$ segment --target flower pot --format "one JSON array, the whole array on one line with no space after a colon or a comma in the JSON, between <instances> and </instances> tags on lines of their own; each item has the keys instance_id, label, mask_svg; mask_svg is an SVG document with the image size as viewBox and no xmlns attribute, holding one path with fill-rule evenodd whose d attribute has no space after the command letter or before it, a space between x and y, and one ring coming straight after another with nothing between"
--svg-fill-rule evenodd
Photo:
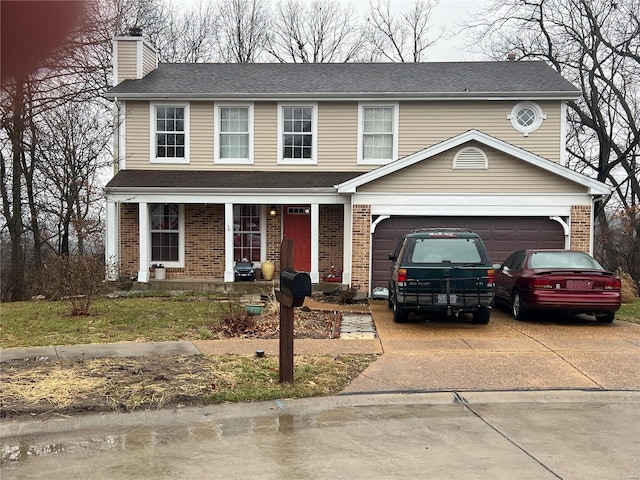
<instances>
[{"instance_id":1,"label":"flower pot","mask_svg":"<svg viewBox=\"0 0 640 480\"><path fill-rule=\"evenodd\" d=\"M246 310L249 315L261 315L263 310L263 305L257 304L251 304L253 305L248 305L246 306Z\"/></svg>"},{"instance_id":2,"label":"flower pot","mask_svg":"<svg viewBox=\"0 0 640 480\"><path fill-rule=\"evenodd\" d=\"M166 269L164 268L155 268L154 271L154 276L155 280L165 280L166 278Z\"/></svg>"},{"instance_id":3,"label":"flower pot","mask_svg":"<svg viewBox=\"0 0 640 480\"><path fill-rule=\"evenodd\" d=\"M275 265L272 261L266 260L268 261L263 262L261 268L261 273L264 280L268 280L269 281L273 279L273 277L275 270Z\"/></svg>"}]
</instances>

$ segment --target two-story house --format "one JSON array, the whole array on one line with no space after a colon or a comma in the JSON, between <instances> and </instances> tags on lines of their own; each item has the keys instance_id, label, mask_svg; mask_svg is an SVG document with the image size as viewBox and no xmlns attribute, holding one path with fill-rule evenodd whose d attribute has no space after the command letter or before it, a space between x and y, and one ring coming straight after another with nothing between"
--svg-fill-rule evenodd
<instances>
[{"instance_id":1,"label":"two-story house","mask_svg":"<svg viewBox=\"0 0 640 480\"><path fill-rule=\"evenodd\" d=\"M139 36L114 39L114 88L108 92L119 120L114 142L116 173L107 186L107 260L122 275L137 275L139 281L150 281L150 265L161 263L167 268L167 279L188 278L233 282L235 261L244 258L256 263L272 260L277 264L282 238L295 239L295 269L309 272L313 282L321 282L333 266L342 272L342 282L369 293L373 287L387 285L389 254L401 234L417 228L453 226L473 229L483 237L495 263L516 249L526 247L558 247L592 251L592 206L595 198L610 193L608 186L565 168L566 101L579 97L579 91L544 62L505 61L501 62L300 64L158 64L154 49Z\"/></svg>"}]
</instances>

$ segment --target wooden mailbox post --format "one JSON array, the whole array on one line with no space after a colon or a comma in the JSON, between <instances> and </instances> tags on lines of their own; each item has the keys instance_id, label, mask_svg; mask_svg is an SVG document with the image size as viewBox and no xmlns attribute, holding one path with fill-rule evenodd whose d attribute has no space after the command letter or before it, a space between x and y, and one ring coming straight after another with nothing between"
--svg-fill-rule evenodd
<instances>
[{"instance_id":1,"label":"wooden mailbox post","mask_svg":"<svg viewBox=\"0 0 640 480\"><path fill-rule=\"evenodd\" d=\"M280 305L279 372L279 383L292 383L294 379L294 333L293 329L294 319L294 307L302 306L305 296L310 295L310 280L307 274L293 271L293 259L294 243L292 239L284 239L281 245L280 258L280 268L281 274L280 289L276 291L276 297ZM303 284L301 289L293 288L291 284L283 285L286 280Z\"/></svg>"}]
</instances>

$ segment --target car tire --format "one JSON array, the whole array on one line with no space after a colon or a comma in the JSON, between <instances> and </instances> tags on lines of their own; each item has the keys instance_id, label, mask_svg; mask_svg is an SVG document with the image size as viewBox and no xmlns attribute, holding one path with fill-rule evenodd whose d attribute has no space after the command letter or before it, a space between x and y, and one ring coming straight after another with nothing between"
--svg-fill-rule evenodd
<instances>
[{"instance_id":1,"label":"car tire","mask_svg":"<svg viewBox=\"0 0 640 480\"><path fill-rule=\"evenodd\" d=\"M399 306L397 301L393 303L393 318L394 322L399 323L406 323L408 320L408 313L405 308L401 305L400 304Z\"/></svg>"},{"instance_id":2,"label":"car tire","mask_svg":"<svg viewBox=\"0 0 640 480\"><path fill-rule=\"evenodd\" d=\"M513 293L512 302L512 314L516 320L524 320L527 315L527 311L522 305L521 301L521 297L518 291Z\"/></svg>"},{"instance_id":3,"label":"car tire","mask_svg":"<svg viewBox=\"0 0 640 480\"><path fill-rule=\"evenodd\" d=\"M612 323L615 317L615 311L608 311L606 312L601 314L597 314L595 317L597 322L600 323Z\"/></svg>"},{"instance_id":4,"label":"car tire","mask_svg":"<svg viewBox=\"0 0 640 480\"><path fill-rule=\"evenodd\" d=\"M487 307L480 307L477 311L473 312L472 321L473 324L488 324L490 320L491 309Z\"/></svg>"}]
</instances>

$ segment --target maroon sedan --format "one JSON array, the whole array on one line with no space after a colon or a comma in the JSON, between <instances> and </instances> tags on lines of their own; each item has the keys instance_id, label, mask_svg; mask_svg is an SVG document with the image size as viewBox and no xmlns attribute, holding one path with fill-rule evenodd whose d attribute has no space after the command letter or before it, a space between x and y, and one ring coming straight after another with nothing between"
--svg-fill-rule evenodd
<instances>
[{"instance_id":1,"label":"maroon sedan","mask_svg":"<svg viewBox=\"0 0 640 480\"><path fill-rule=\"evenodd\" d=\"M618 277L602 268L597 261L587 254L579 251L550 250L524 250L513 253L496 271L495 278L496 282L495 289L496 301L511 306L515 319L523 319L530 310L546 310L565 311L571 313L584 313L594 315L598 322L609 323L613 321L615 313L621 306L621 282Z\"/></svg>"}]
</instances>

